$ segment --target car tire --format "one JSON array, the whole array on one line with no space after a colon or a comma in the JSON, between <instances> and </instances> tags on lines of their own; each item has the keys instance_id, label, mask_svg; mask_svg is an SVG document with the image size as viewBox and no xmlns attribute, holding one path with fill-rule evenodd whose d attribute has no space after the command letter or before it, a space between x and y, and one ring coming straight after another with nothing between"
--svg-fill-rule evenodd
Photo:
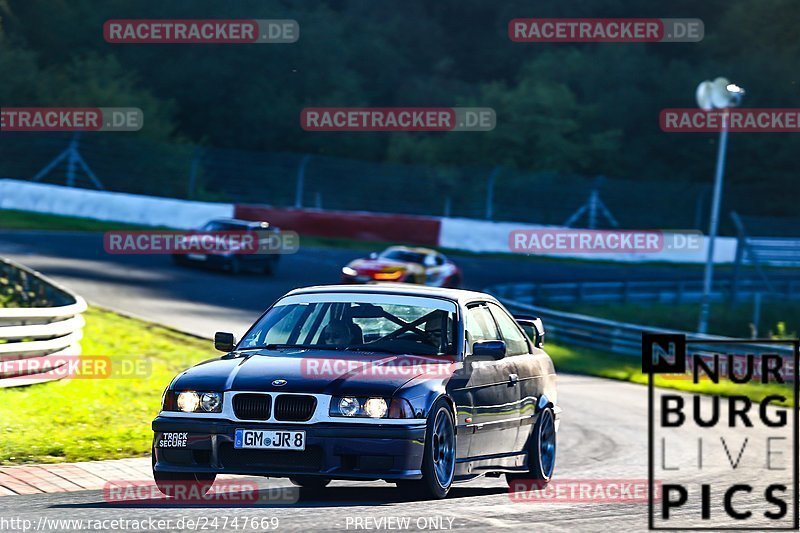
<instances>
[{"instance_id":1,"label":"car tire","mask_svg":"<svg viewBox=\"0 0 800 533\"><path fill-rule=\"evenodd\" d=\"M267 276L273 276L275 273L277 267L278 261L277 259L268 259L265 263L263 269L263 273Z\"/></svg>"},{"instance_id":2,"label":"car tire","mask_svg":"<svg viewBox=\"0 0 800 533\"><path fill-rule=\"evenodd\" d=\"M397 486L412 497L430 499L442 499L446 497L451 487L455 472L456 446L456 436L453 412L446 400L440 399L435 402L428 417L425 438L424 454L422 464L422 479L397 481Z\"/></svg>"},{"instance_id":3,"label":"car tire","mask_svg":"<svg viewBox=\"0 0 800 533\"><path fill-rule=\"evenodd\" d=\"M445 287L450 288L460 288L462 281L461 283L461 278L460 276L456 274L456 275L452 276L445 285Z\"/></svg>"},{"instance_id":4,"label":"car tire","mask_svg":"<svg viewBox=\"0 0 800 533\"><path fill-rule=\"evenodd\" d=\"M506 480L510 488L524 490L537 490L542 488L550 482L554 472L556 453L556 441L555 416L552 408L546 408L541 411L535 424L530 440L528 454L528 472L519 474L515 473L506 473Z\"/></svg>"}]
</instances>

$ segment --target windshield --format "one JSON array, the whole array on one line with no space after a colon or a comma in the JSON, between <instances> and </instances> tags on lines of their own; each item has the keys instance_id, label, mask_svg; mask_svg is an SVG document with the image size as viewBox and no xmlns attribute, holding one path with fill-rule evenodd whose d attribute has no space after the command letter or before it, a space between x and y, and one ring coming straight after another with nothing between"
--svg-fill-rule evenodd
<instances>
[{"instance_id":1,"label":"windshield","mask_svg":"<svg viewBox=\"0 0 800 533\"><path fill-rule=\"evenodd\" d=\"M244 337L237 349L296 347L319 349L376 352L415 355L455 355L454 331L456 305L452 302L430 298L389 295L321 294L286 297L274 305Z\"/></svg>"},{"instance_id":2,"label":"windshield","mask_svg":"<svg viewBox=\"0 0 800 533\"><path fill-rule=\"evenodd\" d=\"M424 262L425 254L403 250L398 250L386 250L380 254L380 258L412 263L417 263L421 264Z\"/></svg>"},{"instance_id":3,"label":"windshield","mask_svg":"<svg viewBox=\"0 0 800 533\"><path fill-rule=\"evenodd\" d=\"M204 231L245 231L248 229L246 225L217 221L210 221L204 225L201 229Z\"/></svg>"}]
</instances>

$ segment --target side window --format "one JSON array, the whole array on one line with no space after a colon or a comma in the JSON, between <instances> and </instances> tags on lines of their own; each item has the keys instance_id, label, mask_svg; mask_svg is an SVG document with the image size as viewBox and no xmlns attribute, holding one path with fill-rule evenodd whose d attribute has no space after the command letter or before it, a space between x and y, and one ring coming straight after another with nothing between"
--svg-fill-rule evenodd
<instances>
[{"instance_id":1,"label":"side window","mask_svg":"<svg viewBox=\"0 0 800 533\"><path fill-rule=\"evenodd\" d=\"M440 266L445 264L445 260L444 256L437 254L435 257L435 262L437 266Z\"/></svg>"},{"instance_id":2,"label":"side window","mask_svg":"<svg viewBox=\"0 0 800 533\"><path fill-rule=\"evenodd\" d=\"M471 351L473 342L489 340L501 340L494 321L488 309L485 305L480 305L468 308L466 316L465 328L470 342L469 349Z\"/></svg>"},{"instance_id":3,"label":"side window","mask_svg":"<svg viewBox=\"0 0 800 533\"><path fill-rule=\"evenodd\" d=\"M496 320L507 349L507 355L520 355L529 353L529 348L527 340L524 334L513 319L499 306L493 303L488 303L492 314Z\"/></svg>"}]
</instances>

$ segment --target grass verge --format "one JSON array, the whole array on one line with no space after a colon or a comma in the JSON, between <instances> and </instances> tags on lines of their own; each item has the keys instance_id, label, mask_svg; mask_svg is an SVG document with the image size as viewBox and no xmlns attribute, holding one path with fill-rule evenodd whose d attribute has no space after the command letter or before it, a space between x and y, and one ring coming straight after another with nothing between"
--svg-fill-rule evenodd
<instances>
[{"instance_id":1,"label":"grass verge","mask_svg":"<svg viewBox=\"0 0 800 533\"><path fill-rule=\"evenodd\" d=\"M149 453L152 437L150 423L159 410L162 391L178 372L198 362L219 355L209 342L162 327L91 307L85 314L86 322L82 344L83 353L89 355L121 355L142 357L150 362L150 375L132 379L74 379L0 390L0 465L84 461L139 456Z\"/></svg>"},{"instance_id":2,"label":"grass verge","mask_svg":"<svg viewBox=\"0 0 800 533\"><path fill-rule=\"evenodd\" d=\"M641 363L638 358L611 354L583 348L579 349L567 346L548 344L546 350L553 360L557 371L578 374L596 376L646 385L649 377L641 372ZM656 376L654 384L658 387L698 393L724 396L743 395L757 402L770 395L777 394L787 398L786 406L794 405L792 384L736 384L726 381L715 384L706 380L694 385L691 380L672 379L662 376Z\"/></svg>"},{"instance_id":3,"label":"grass verge","mask_svg":"<svg viewBox=\"0 0 800 533\"><path fill-rule=\"evenodd\" d=\"M561 304L554 306L561 310L624 322L688 331L696 330L699 313L700 304L663 304L656 302L648 303L588 304ZM766 300L762 303L759 323L755 328L761 338L770 338L778 334L781 338L796 337L800 327L800 302ZM751 327L753 320L753 302L731 305L724 303L715 303L711 306L709 326L709 331L714 334L740 338L750 338L753 331Z\"/></svg>"},{"instance_id":4,"label":"grass verge","mask_svg":"<svg viewBox=\"0 0 800 533\"><path fill-rule=\"evenodd\" d=\"M114 222L75 217L63 216L13 210L6 210L0 209L0 229L7 230L35 230L58 231L79 231L96 232L118 230L155 229L153 227L133 225Z\"/></svg>"}]
</instances>

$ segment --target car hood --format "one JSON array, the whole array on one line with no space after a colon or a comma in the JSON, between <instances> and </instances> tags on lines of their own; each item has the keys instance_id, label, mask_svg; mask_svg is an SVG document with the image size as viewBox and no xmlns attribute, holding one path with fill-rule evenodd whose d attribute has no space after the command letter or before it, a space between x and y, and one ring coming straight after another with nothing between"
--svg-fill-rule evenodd
<instances>
[{"instance_id":1,"label":"car hood","mask_svg":"<svg viewBox=\"0 0 800 533\"><path fill-rule=\"evenodd\" d=\"M391 396L406 383L417 378L443 379L452 374L455 364L452 359L367 352L333 352L329 350L308 350L276 351L265 350L235 357L228 356L204 362L181 373L172 383L173 390L290 392L338 395L376 395ZM275 384L277 380L285 380L285 384Z\"/></svg>"}]
</instances>

